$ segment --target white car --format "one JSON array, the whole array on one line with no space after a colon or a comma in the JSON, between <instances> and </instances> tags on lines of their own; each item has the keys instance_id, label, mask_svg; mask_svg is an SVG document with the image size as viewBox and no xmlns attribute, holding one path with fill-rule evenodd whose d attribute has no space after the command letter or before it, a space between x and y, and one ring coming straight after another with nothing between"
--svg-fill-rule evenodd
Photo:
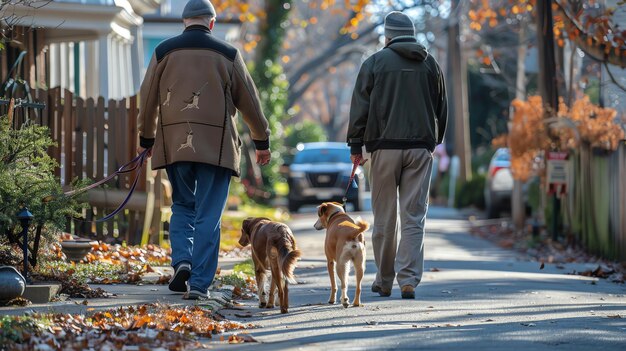
<instances>
[{"instance_id":1,"label":"white car","mask_svg":"<svg viewBox=\"0 0 626 351\"><path fill-rule=\"evenodd\" d=\"M511 207L511 199L514 181L511 173L510 164L510 153L508 148L500 148L494 154L490 162L485 184L484 195L487 214L488 218L497 218L503 210L510 211Z\"/></svg>"}]
</instances>

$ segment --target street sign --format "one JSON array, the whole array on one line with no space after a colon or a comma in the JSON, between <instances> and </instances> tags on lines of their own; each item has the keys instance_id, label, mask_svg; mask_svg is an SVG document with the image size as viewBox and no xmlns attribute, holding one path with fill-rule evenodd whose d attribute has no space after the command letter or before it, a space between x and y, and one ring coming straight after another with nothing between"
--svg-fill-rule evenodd
<instances>
[{"instance_id":1,"label":"street sign","mask_svg":"<svg viewBox=\"0 0 626 351\"><path fill-rule=\"evenodd\" d=\"M569 176L569 167L568 152L548 152L547 163L547 179L548 187L547 189L549 194L555 194L559 196L567 193L567 187Z\"/></svg>"}]
</instances>

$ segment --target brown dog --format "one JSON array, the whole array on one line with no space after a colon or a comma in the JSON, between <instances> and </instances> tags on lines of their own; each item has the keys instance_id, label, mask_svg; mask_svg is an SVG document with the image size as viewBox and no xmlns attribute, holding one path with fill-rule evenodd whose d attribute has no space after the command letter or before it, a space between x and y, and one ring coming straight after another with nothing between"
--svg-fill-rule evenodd
<instances>
[{"instance_id":1,"label":"brown dog","mask_svg":"<svg viewBox=\"0 0 626 351\"><path fill-rule=\"evenodd\" d=\"M355 221L349 216L345 212L341 204L331 202L321 204L318 208L318 220L315 224L315 229L320 230L326 228L325 248L325 252L327 259L327 266L331 284L331 291L329 302L334 305L336 297L337 289L335 278L335 265L336 263L337 274L341 282L341 303L346 309L349 304L349 299L347 295L347 281L349 273L349 262L353 263L356 273L356 289L353 306L362 306L360 298L361 294L361 283L365 269L365 244L364 233L369 227L368 223L359 219Z\"/></svg>"},{"instance_id":2,"label":"brown dog","mask_svg":"<svg viewBox=\"0 0 626 351\"><path fill-rule=\"evenodd\" d=\"M267 218L249 218L243 221L241 236L238 243L244 247L251 244L252 252L252 258L254 263L257 286L259 291L259 308L274 308L275 291L277 290L282 314L288 312L288 281L295 285L293 273L297 259L301 256L301 252L297 249L295 239L290 229L285 223L274 222ZM265 283L267 270L270 270L272 279L270 285L269 298L266 300Z\"/></svg>"}]
</instances>

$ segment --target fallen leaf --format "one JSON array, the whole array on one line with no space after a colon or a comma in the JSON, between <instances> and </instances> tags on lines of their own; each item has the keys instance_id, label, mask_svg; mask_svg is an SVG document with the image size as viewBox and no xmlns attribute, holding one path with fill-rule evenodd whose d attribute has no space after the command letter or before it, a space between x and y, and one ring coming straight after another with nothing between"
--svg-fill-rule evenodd
<instances>
[{"instance_id":1,"label":"fallen leaf","mask_svg":"<svg viewBox=\"0 0 626 351\"><path fill-rule=\"evenodd\" d=\"M543 270L545 268L545 264L542 262L540 266L540 270Z\"/></svg>"},{"instance_id":2,"label":"fallen leaf","mask_svg":"<svg viewBox=\"0 0 626 351\"><path fill-rule=\"evenodd\" d=\"M247 334L234 334L229 337L229 343L239 343L258 342L253 337Z\"/></svg>"},{"instance_id":3,"label":"fallen leaf","mask_svg":"<svg viewBox=\"0 0 626 351\"><path fill-rule=\"evenodd\" d=\"M612 319L621 319L622 317L622 316L618 314L619 315L608 315L607 318Z\"/></svg>"}]
</instances>

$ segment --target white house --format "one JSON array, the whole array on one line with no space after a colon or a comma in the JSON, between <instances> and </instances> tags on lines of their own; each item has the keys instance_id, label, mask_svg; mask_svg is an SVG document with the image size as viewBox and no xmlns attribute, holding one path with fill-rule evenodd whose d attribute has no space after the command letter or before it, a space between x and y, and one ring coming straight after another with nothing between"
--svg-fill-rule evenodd
<instances>
[{"instance_id":1,"label":"white house","mask_svg":"<svg viewBox=\"0 0 626 351\"><path fill-rule=\"evenodd\" d=\"M182 21L182 13L187 0L162 0L159 9L155 12L144 16L143 36L144 44L144 67L148 64L152 54L157 45L162 41L166 39L180 34L184 28ZM221 39L231 42L236 41L239 37L241 23L234 20L226 20L218 14L218 18L212 34Z\"/></svg>"},{"instance_id":2,"label":"white house","mask_svg":"<svg viewBox=\"0 0 626 351\"><path fill-rule=\"evenodd\" d=\"M21 50L30 50L23 76L29 80L32 87L60 87L65 88L84 98L101 96L116 99L133 95L138 91L143 71L143 40L142 35L143 15L157 10L163 0L56 0L36 9L20 6L7 6L2 16L13 15L18 25L30 29L23 32L24 38L16 38L28 43ZM9 48L7 55L12 55Z\"/></svg>"}]
</instances>

